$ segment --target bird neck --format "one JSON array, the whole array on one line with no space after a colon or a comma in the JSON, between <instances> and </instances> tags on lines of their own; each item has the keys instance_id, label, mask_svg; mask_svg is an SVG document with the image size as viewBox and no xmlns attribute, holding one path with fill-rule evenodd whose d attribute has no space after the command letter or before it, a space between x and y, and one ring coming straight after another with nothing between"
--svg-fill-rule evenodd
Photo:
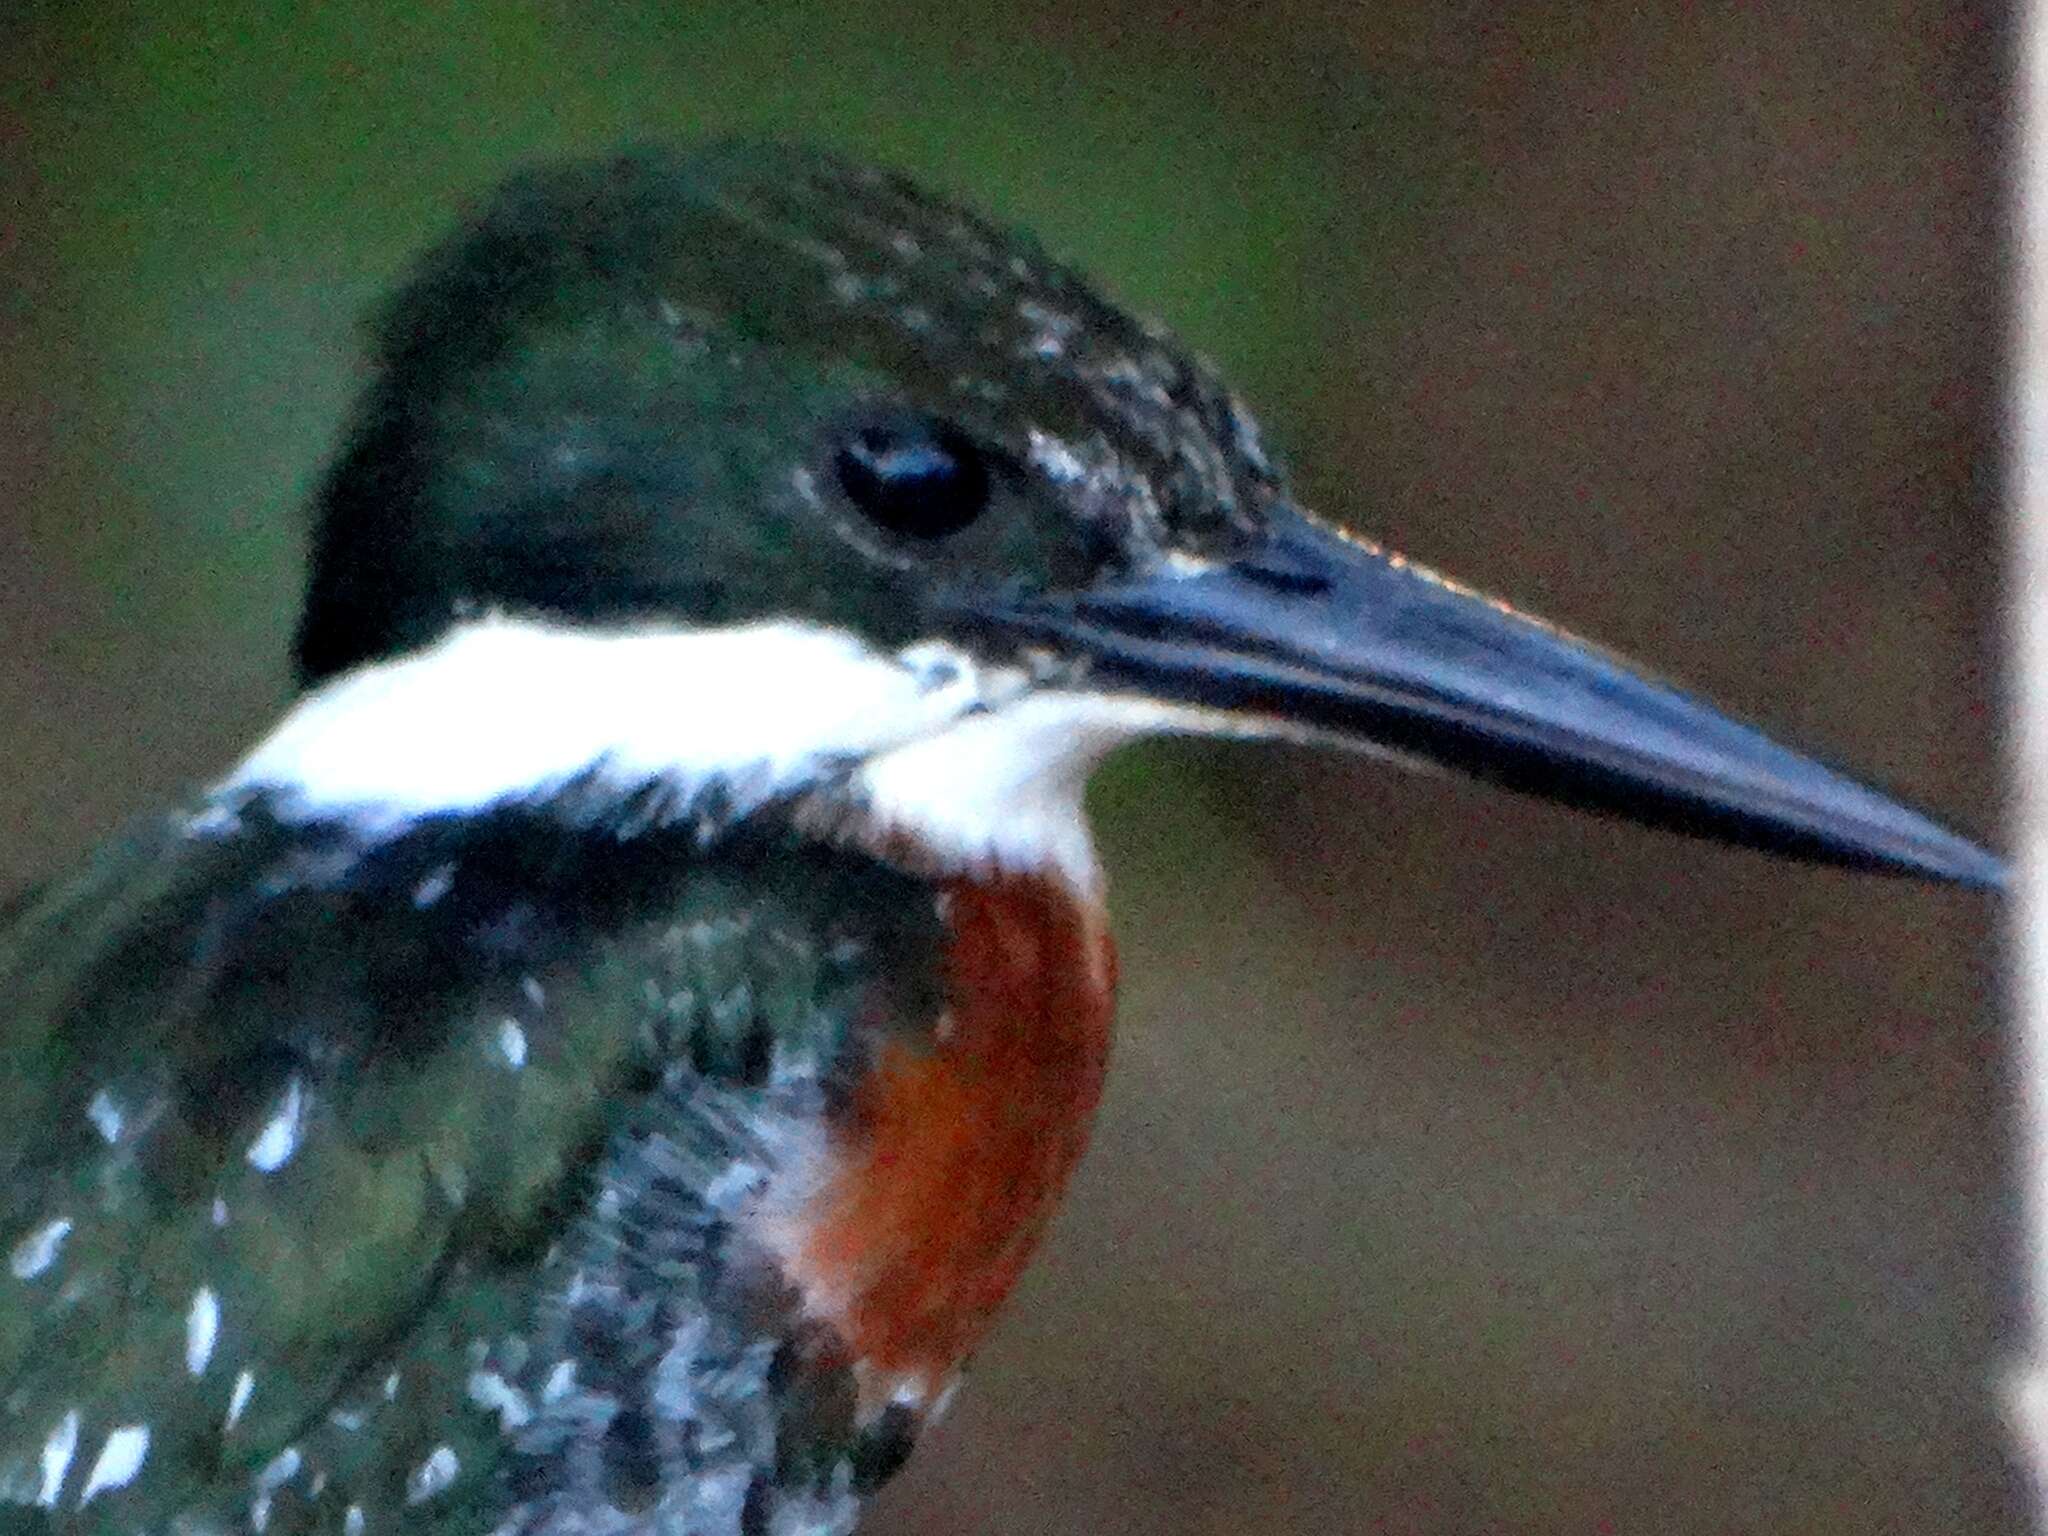
<instances>
[{"instance_id":1,"label":"bird neck","mask_svg":"<svg viewBox=\"0 0 2048 1536\"><path fill-rule=\"evenodd\" d=\"M212 813L225 816L256 797L283 820L340 823L367 843L387 840L426 820L482 815L504 807L557 805L566 818L599 819L631 800L652 824L695 823L707 838L769 807L788 807L810 833L869 849L937 878L979 870L1048 874L1097 899L1102 878L1081 806L1088 774L1104 754L1133 736L1187 726L1166 706L1055 686L1018 667L982 664L953 646L931 642L888 652L844 631L788 620L709 629L646 628L609 632L494 615L457 626L426 650L362 667L309 694L211 795Z\"/></svg>"},{"instance_id":2,"label":"bird neck","mask_svg":"<svg viewBox=\"0 0 2048 1536\"><path fill-rule=\"evenodd\" d=\"M880 1031L867 1042L869 1061L830 1120L823 1174L787 1183L760 1208L757 1232L814 1315L841 1341L868 1414L897 1403L920 1416L936 1402L985 1333L1038 1245L1087 1141L1104 1080L1114 1007L1115 959L1100 903L1055 876L987 872L938 883L938 909L945 928L939 1015L919 1028Z\"/></svg>"}]
</instances>

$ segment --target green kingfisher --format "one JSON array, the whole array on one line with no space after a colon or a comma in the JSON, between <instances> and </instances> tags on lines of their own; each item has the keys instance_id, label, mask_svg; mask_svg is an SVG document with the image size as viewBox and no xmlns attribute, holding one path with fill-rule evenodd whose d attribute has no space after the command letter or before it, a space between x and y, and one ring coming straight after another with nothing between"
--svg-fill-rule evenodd
<instances>
[{"instance_id":1,"label":"green kingfisher","mask_svg":"<svg viewBox=\"0 0 2048 1536\"><path fill-rule=\"evenodd\" d=\"M1234 394L1162 329L1132 319L1030 240L870 167L793 146L633 151L520 175L417 269L376 322L376 368L320 495L295 660L304 691L274 730L218 781L0 911L0 1530L31 1535L843 1536L946 1398L1037 1243L1084 1146L1107 1062L1116 968L1081 794L1092 766L1123 742L1166 731L1360 749L1779 854L1995 888L2002 865L1974 843L1567 633L1309 515Z\"/></svg>"}]
</instances>

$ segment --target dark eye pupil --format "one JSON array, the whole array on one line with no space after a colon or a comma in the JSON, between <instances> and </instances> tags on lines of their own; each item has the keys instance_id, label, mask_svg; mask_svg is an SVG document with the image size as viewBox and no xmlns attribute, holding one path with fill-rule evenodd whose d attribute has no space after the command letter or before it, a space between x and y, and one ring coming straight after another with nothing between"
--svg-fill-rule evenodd
<instances>
[{"instance_id":1,"label":"dark eye pupil","mask_svg":"<svg viewBox=\"0 0 2048 1536\"><path fill-rule=\"evenodd\" d=\"M893 532L919 538L936 538L956 532L973 522L986 507L991 489L987 467L975 445L955 429L917 417L866 424L852 432L837 453L835 467L846 496L870 519Z\"/></svg>"}]
</instances>

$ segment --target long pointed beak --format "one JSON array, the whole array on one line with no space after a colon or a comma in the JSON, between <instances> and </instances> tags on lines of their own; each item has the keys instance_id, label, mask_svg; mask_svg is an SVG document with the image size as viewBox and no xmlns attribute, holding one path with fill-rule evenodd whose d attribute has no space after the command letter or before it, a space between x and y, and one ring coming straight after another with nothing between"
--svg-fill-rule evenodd
<instances>
[{"instance_id":1,"label":"long pointed beak","mask_svg":"<svg viewBox=\"0 0 2048 1536\"><path fill-rule=\"evenodd\" d=\"M2007 878L2001 859L1930 818L1585 642L1401 559L1289 514L1263 547L1236 562L1192 572L1164 571L1084 591L1022 600L984 617L1090 661L1092 683L1268 721L1278 728L1427 759L1511 788L1648 823L1794 857L1994 888Z\"/></svg>"}]
</instances>

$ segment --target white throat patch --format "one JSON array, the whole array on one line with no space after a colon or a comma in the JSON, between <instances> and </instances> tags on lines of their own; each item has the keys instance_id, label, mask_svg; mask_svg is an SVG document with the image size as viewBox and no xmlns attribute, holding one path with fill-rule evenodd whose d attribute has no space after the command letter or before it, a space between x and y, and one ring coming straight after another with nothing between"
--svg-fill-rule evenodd
<instances>
[{"instance_id":1,"label":"white throat patch","mask_svg":"<svg viewBox=\"0 0 2048 1536\"><path fill-rule=\"evenodd\" d=\"M711 630L646 629L604 633L496 616L461 626L425 652L351 672L308 695L212 794L219 811L261 792L287 820L345 819L367 838L391 837L423 817L540 800L580 779L629 794L654 783L673 787L684 802L714 787L738 816L776 798L815 793L819 820L859 840L915 839L940 866L1057 870L1081 889L1094 890L1101 877L1080 805L1089 770L1115 745L1163 729L1256 734L1227 715L1037 686L1021 669L982 667L954 648L923 644L890 654L843 631L786 621Z\"/></svg>"}]
</instances>

